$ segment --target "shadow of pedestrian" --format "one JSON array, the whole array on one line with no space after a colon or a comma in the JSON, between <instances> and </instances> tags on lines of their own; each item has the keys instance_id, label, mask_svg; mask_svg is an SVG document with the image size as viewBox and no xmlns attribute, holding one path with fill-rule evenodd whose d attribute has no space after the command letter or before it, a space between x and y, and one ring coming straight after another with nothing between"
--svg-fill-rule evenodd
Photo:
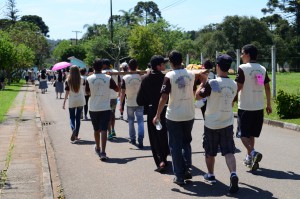
<instances>
[{"instance_id":1,"label":"shadow of pedestrian","mask_svg":"<svg viewBox=\"0 0 300 199\"><path fill-rule=\"evenodd\" d=\"M239 193L238 194L239 198L248 199L256 198L257 199L274 199L277 197L274 197L272 193L268 191L260 189L260 188L249 185L245 183L241 183L240 181L239 185L240 184L248 187L240 187Z\"/></svg>"},{"instance_id":2,"label":"shadow of pedestrian","mask_svg":"<svg viewBox=\"0 0 300 199\"><path fill-rule=\"evenodd\" d=\"M252 172L253 175L257 175L269 178L278 179L298 180L300 180L300 175L295 173L291 171L286 171L288 172L275 170L264 168L259 168L256 172Z\"/></svg>"},{"instance_id":3,"label":"shadow of pedestrian","mask_svg":"<svg viewBox=\"0 0 300 199\"><path fill-rule=\"evenodd\" d=\"M136 157L120 158L109 158L109 161L108 159L107 163L120 164L127 164L129 162L133 161L137 159L144 158L148 158L153 156L138 156L140 157Z\"/></svg>"},{"instance_id":4,"label":"shadow of pedestrian","mask_svg":"<svg viewBox=\"0 0 300 199\"><path fill-rule=\"evenodd\" d=\"M114 143L124 143L129 142L129 140L125 138L121 137L114 137L113 139L107 140Z\"/></svg>"},{"instance_id":5,"label":"shadow of pedestrian","mask_svg":"<svg viewBox=\"0 0 300 199\"><path fill-rule=\"evenodd\" d=\"M182 188L187 191L185 191L179 190L181 189L175 188L171 189L172 191L180 193L188 196L205 197L221 197L227 195L228 191L228 185L222 184L219 180L216 184L212 185L206 183L202 181L187 181L187 184L182 186Z\"/></svg>"},{"instance_id":6,"label":"shadow of pedestrian","mask_svg":"<svg viewBox=\"0 0 300 199\"><path fill-rule=\"evenodd\" d=\"M81 145L95 145L95 141L85 140L78 140L72 144Z\"/></svg>"}]
</instances>

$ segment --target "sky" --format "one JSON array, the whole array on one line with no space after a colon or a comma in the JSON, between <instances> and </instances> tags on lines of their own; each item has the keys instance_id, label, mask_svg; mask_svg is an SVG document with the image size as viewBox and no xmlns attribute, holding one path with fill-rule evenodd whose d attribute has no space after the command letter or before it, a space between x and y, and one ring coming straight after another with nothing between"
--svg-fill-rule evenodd
<instances>
[{"instance_id":1,"label":"sky","mask_svg":"<svg viewBox=\"0 0 300 199\"><path fill-rule=\"evenodd\" d=\"M76 33L73 31L81 31L77 33L77 37L79 40L86 31L83 25L103 24L107 24L110 16L110 0L15 0L17 8L20 16L27 15L35 15L40 16L49 28L50 39L67 39L76 38ZM261 9L266 7L268 0L250 0L246 1L240 0L159 0L153 0L158 6L161 12L163 18L171 24L181 28L186 31L193 30L198 30L211 23L221 23L225 16L231 16L235 15L242 16L255 17L260 18L264 16ZM138 1L147 1L145 0L112 0L113 15L121 15L120 10L129 11L129 9L134 8ZM4 18L4 13L6 9L5 5L8 0L0 0L0 18Z\"/></svg>"}]
</instances>

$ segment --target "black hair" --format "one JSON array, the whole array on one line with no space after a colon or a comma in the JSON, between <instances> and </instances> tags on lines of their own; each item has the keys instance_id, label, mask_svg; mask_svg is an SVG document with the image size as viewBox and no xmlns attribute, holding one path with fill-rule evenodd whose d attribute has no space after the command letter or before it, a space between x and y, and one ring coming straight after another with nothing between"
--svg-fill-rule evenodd
<instances>
[{"instance_id":1,"label":"black hair","mask_svg":"<svg viewBox=\"0 0 300 199\"><path fill-rule=\"evenodd\" d=\"M218 58L217 59L217 63L219 66L221 70L221 71L225 72L229 72L228 71L230 68L233 60L232 59L229 55L225 54L221 55L220 54Z\"/></svg>"},{"instance_id":2,"label":"black hair","mask_svg":"<svg viewBox=\"0 0 300 199\"><path fill-rule=\"evenodd\" d=\"M182 54L179 52L175 50L174 50L170 52L169 57L169 61L175 66L181 66L183 58L182 59Z\"/></svg>"},{"instance_id":3,"label":"black hair","mask_svg":"<svg viewBox=\"0 0 300 199\"><path fill-rule=\"evenodd\" d=\"M137 69L138 63L137 65L137 60L135 59L131 59L128 64L129 65L129 69L134 71Z\"/></svg>"},{"instance_id":4,"label":"black hair","mask_svg":"<svg viewBox=\"0 0 300 199\"><path fill-rule=\"evenodd\" d=\"M258 51L256 47L252 44L248 44L244 46L243 46L242 50L243 50L245 54L249 54L250 55L250 59L252 60L256 60L257 59Z\"/></svg>"},{"instance_id":5,"label":"black hair","mask_svg":"<svg viewBox=\"0 0 300 199\"><path fill-rule=\"evenodd\" d=\"M62 72L61 70L58 70L58 81L61 82L63 81Z\"/></svg>"},{"instance_id":6,"label":"black hair","mask_svg":"<svg viewBox=\"0 0 300 199\"><path fill-rule=\"evenodd\" d=\"M103 59L102 62L103 60L103 65L111 66L110 65L111 63L109 59Z\"/></svg>"},{"instance_id":7,"label":"black hair","mask_svg":"<svg viewBox=\"0 0 300 199\"><path fill-rule=\"evenodd\" d=\"M103 64L103 60L102 60L98 58L94 60L93 65L94 70L98 72L102 70Z\"/></svg>"},{"instance_id":8,"label":"black hair","mask_svg":"<svg viewBox=\"0 0 300 199\"><path fill-rule=\"evenodd\" d=\"M41 78L44 79L46 78L46 70L42 70L41 73Z\"/></svg>"},{"instance_id":9,"label":"black hair","mask_svg":"<svg viewBox=\"0 0 300 199\"><path fill-rule=\"evenodd\" d=\"M203 65L205 69L212 69L213 68L213 64L210 60L206 60Z\"/></svg>"},{"instance_id":10,"label":"black hair","mask_svg":"<svg viewBox=\"0 0 300 199\"><path fill-rule=\"evenodd\" d=\"M80 74L83 75L87 74L86 73L86 68L81 68L80 70Z\"/></svg>"}]
</instances>

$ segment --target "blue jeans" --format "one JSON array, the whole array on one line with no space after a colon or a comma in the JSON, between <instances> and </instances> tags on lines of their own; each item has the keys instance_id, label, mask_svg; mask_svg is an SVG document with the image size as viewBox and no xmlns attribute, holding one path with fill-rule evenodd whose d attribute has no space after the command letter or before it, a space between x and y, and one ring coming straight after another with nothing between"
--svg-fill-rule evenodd
<instances>
[{"instance_id":1,"label":"blue jeans","mask_svg":"<svg viewBox=\"0 0 300 199\"><path fill-rule=\"evenodd\" d=\"M191 146L190 144L192 140L191 132L193 127L194 119L188 121L184 121L176 122L178 121L173 121L166 119L167 130L168 128L169 144L170 152L172 157L173 165L173 171L176 177L180 179L184 179L184 174L186 169L191 167L192 162L191 157Z\"/></svg>"},{"instance_id":2,"label":"blue jeans","mask_svg":"<svg viewBox=\"0 0 300 199\"><path fill-rule=\"evenodd\" d=\"M128 121L129 127L129 134L131 141L135 141L136 139L136 134L134 124L135 117L136 116L138 125L138 142L142 144L143 143L144 133L144 121L143 114L144 110L143 106L139 106L129 107L127 106ZM135 116L134 117L134 112L135 114Z\"/></svg>"},{"instance_id":3,"label":"blue jeans","mask_svg":"<svg viewBox=\"0 0 300 199\"><path fill-rule=\"evenodd\" d=\"M80 127L81 114L82 114L83 107L82 106L80 107L69 108L70 121L70 125L73 133L75 133L76 136L78 136Z\"/></svg>"}]
</instances>

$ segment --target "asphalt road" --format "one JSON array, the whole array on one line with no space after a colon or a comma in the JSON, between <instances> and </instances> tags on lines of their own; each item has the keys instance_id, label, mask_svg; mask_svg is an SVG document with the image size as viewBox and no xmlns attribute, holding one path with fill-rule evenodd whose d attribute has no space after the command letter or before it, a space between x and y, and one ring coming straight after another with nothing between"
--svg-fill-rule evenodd
<instances>
[{"instance_id":1,"label":"asphalt road","mask_svg":"<svg viewBox=\"0 0 300 199\"><path fill-rule=\"evenodd\" d=\"M264 155L259 170L252 174L241 162L246 153L239 139L235 139L237 150L236 156L240 190L238 194L228 196L229 174L224 158L219 154L216 159L215 172L217 182L214 186L204 183L202 176L207 170L204 159L202 144L203 122L200 110L196 110L196 118L193 129L192 153L193 167L193 178L187 185L180 187L172 182L173 176L171 166L166 174L161 174L154 172L155 166L150 149L146 123L145 128L144 149L140 150L136 147L128 143L128 124L121 120L116 120L116 128L117 138L107 143L107 155L111 158L106 162L101 162L99 158L94 152L93 148L94 144L92 125L90 121L82 121L79 135L83 140L77 144L70 144L71 131L69 125L68 110L62 110L63 99L56 99L53 85L49 85L48 93L44 94L38 93L38 98L42 107L45 122L52 123L46 127L56 158L57 168L64 192L65 197L70 199L95 198L122 198L126 199L145 198L190 198L195 197L218 198L234 197L239 198L299 198L300 176L300 160L299 156L300 146L300 132L264 125L262 134L256 143L256 149ZM116 110L117 116L120 111ZM171 157L167 159L171 162Z\"/></svg>"}]
</instances>

